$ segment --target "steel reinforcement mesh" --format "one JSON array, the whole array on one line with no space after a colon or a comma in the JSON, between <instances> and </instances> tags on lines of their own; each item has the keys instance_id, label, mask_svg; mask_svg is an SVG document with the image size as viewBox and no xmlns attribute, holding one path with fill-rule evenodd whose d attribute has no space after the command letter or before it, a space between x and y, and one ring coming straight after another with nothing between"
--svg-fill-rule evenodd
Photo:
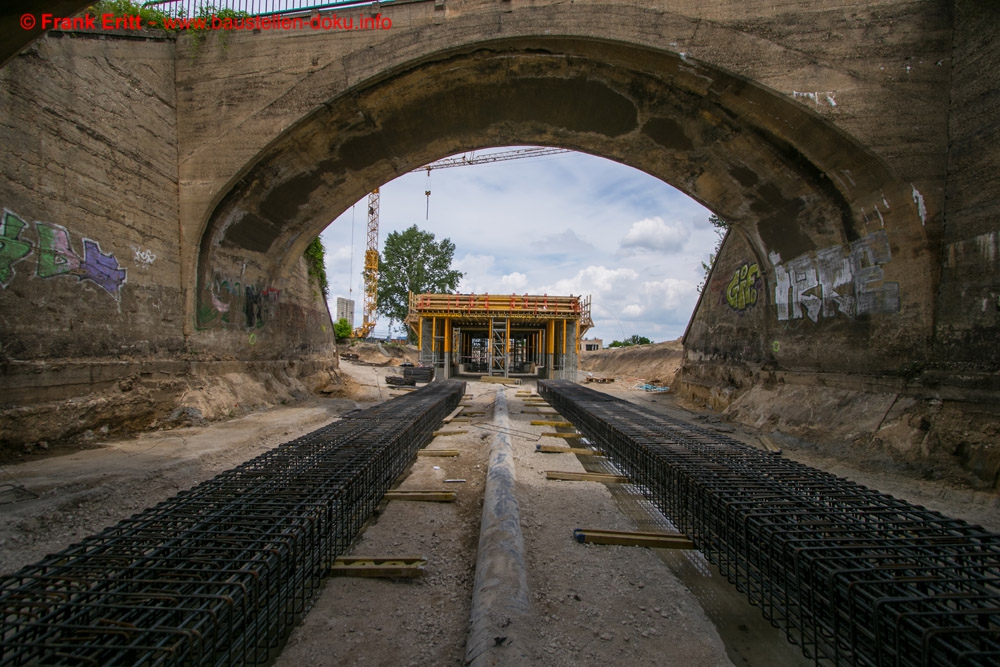
<instances>
[{"instance_id":1,"label":"steel reinforcement mesh","mask_svg":"<svg viewBox=\"0 0 1000 667\"><path fill-rule=\"evenodd\" d=\"M777 627L819 665L907 666L962 665L982 667L1000 665L1000 535L748 446L713 431L659 415L628 402L566 381L539 381L539 393L590 440L600 446L657 507L674 522L719 569Z\"/></svg>"},{"instance_id":2,"label":"steel reinforcement mesh","mask_svg":"<svg viewBox=\"0 0 1000 667\"><path fill-rule=\"evenodd\" d=\"M266 663L311 602L334 559L344 552L384 494L464 394L464 382L450 381L435 384L349 416L281 446L0 580L0 608L3 614L0 665L240 665Z\"/></svg>"}]
</instances>

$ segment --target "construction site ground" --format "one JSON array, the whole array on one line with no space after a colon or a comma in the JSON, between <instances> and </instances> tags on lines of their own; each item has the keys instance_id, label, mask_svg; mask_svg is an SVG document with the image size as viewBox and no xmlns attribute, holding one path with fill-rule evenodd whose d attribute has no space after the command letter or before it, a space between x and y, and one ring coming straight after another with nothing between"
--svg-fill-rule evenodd
<instances>
[{"instance_id":1,"label":"construction site ground","mask_svg":"<svg viewBox=\"0 0 1000 667\"><path fill-rule=\"evenodd\" d=\"M536 444L564 444L564 440L541 435L556 428L529 423L559 417L537 415L532 383L509 387L469 381L467 405L458 419L444 426L426 449L458 449L458 457L418 457L399 481L400 489L444 489L457 491L456 503L386 501L352 547L352 556L427 558L424 575L413 579L331 578L278 657L276 665L462 665L468 632L483 493L492 428L492 406L498 390L507 393L531 605L523 647L536 665L811 665L694 552L579 544L572 538L575 527L643 531L661 521L627 486L614 491L599 483L546 481L545 470L585 471L594 457L535 453ZM317 398L215 424L155 432L60 456L30 460L2 467L6 503L0 505L0 572L8 574L101 529L352 410L401 393L385 384L386 375L399 373L398 364L410 358L394 350L363 348L357 360L341 362L346 394L336 398ZM784 455L944 513L1000 531L997 496L881 470L867 471L802 443L785 448ZM639 391L622 381L593 387L659 411L695 420L757 447L759 435L746 427L725 423L712 414L684 409L670 394Z\"/></svg>"}]
</instances>

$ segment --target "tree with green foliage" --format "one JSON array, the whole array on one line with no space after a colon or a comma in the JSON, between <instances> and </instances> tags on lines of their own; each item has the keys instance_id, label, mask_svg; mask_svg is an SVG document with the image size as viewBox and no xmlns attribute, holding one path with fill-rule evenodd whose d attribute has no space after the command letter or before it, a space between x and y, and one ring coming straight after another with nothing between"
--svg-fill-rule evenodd
<instances>
[{"instance_id":1,"label":"tree with green foliage","mask_svg":"<svg viewBox=\"0 0 1000 667\"><path fill-rule=\"evenodd\" d=\"M434 233L423 231L414 225L401 232L392 232L387 236L383 252L380 258L377 297L377 311L390 319L390 328L393 322L402 322L407 317L409 306L409 293L447 293L455 291L463 273L451 268L455 246L447 237L436 243Z\"/></svg>"},{"instance_id":2,"label":"tree with green foliage","mask_svg":"<svg viewBox=\"0 0 1000 667\"><path fill-rule=\"evenodd\" d=\"M638 345L645 345L653 343L649 338L637 335L633 335L622 341L615 340L607 347L611 348L626 347Z\"/></svg>"},{"instance_id":3,"label":"tree with green foliage","mask_svg":"<svg viewBox=\"0 0 1000 667\"><path fill-rule=\"evenodd\" d=\"M320 287L324 299L328 297L329 291L329 286L325 268L325 251L320 237L316 237L309 245L304 252L304 257L306 261L308 274L311 277L316 279Z\"/></svg>"},{"instance_id":4,"label":"tree with green foliage","mask_svg":"<svg viewBox=\"0 0 1000 667\"><path fill-rule=\"evenodd\" d=\"M704 273L701 283L697 286L697 290L700 294L704 289L706 285L708 277L720 251L729 229L730 225L727 221L723 220L713 213L709 216L709 222L714 226L717 239L714 250L709 256L708 262L702 261L702 266Z\"/></svg>"},{"instance_id":5,"label":"tree with green foliage","mask_svg":"<svg viewBox=\"0 0 1000 667\"><path fill-rule=\"evenodd\" d=\"M350 338L353 332L352 325L346 318L340 318L334 325L334 332L337 340Z\"/></svg>"}]
</instances>

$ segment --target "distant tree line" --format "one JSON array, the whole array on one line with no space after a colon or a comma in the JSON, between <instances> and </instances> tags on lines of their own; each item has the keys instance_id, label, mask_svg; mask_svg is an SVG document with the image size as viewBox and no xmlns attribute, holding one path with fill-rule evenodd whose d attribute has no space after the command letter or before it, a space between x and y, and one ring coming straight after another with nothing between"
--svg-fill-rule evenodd
<instances>
[{"instance_id":1,"label":"distant tree line","mask_svg":"<svg viewBox=\"0 0 1000 667\"><path fill-rule=\"evenodd\" d=\"M633 335L622 341L616 340L609 344L609 348L627 347L631 346L652 344L652 342L649 338L637 335Z\"/></svg>"}]
</instances>

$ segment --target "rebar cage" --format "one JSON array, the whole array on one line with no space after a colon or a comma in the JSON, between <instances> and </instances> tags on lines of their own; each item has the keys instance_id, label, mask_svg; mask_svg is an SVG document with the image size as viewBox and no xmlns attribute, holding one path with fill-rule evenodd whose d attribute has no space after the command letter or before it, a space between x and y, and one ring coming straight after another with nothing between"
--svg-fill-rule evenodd
<instances>
[{"instance_id":1,"label":"rebar cage","mask_svg":"<svg viewBox=\"0 0 1000 667\"><path fill-rule=\"evenodd\" d=\"M894 666L964 665L980 667L1000 665L1000 535L743 444L714 431L660 415L623 400L565 381L539 381L539 393L614 461L643 492L769 620L818 665Z\"/></svg>"},{"instance_id":2,"label":"rebar cage","mask_svg":"<svg viewBox=\"0 0 1000 667\"><path fill-rule=\"evenodd\" d=\"M0 580L3 623L0 639L0 665L238 665L266 663L313 600L333 560L344 552L389 488L464 394L463 381L434 382L418 391L354 414L285 444Z\"/></svg>"}]
</instances>

